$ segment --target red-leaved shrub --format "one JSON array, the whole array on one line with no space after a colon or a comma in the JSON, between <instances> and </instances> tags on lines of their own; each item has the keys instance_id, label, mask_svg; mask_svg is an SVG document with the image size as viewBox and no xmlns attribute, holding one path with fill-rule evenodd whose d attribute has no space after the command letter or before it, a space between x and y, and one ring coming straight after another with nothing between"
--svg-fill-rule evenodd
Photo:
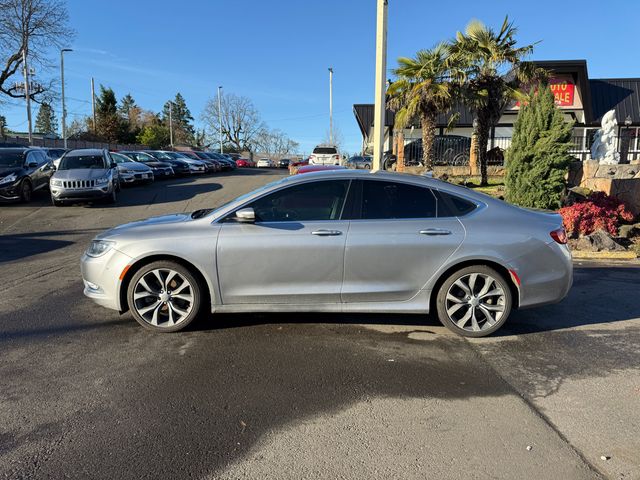
<instances>
[{"instance_id":1,"label":"red-leaved shrub","mask_svg":"<svg viewBox=\"0 0 640 480\"><path fill-rule=\"evenodd\" d=\"M565 229L573 236L590 234L599 229L603 229L613 235L617 235L618 231L618 227L621 221L628 222L632 221L634 216L625 203L603 192L594 192L585 200L560 209L559 212L562 216Z\"/></svg>"}]
</instances>

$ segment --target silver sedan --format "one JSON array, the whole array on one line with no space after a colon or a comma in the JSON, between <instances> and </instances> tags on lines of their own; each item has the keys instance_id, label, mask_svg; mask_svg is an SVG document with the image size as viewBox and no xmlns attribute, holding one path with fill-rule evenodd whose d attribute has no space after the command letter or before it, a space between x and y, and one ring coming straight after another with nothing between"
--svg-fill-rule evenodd
<instances>
[{"instance_id":1,"label":"silver sedan","mask_svg":"<svg viewBox=\"0 0 640 480\"><path fill-rule=\"evenodd\" d=\"M188 326L200 312L383 312L425 314L435 311L441 323L458 334L477 337L491 334L502 326L513 309L559 302L566 296L572 283L572 262L559 214L525 210L462 187L425 177L379 172L340 170L289 177L263 187L216 209L157 217L116 227L97 236L81 259L85 295L106 307L123 312L129 310L141 325L154 331L173 332Z\"/></svg>"}]
</instances>

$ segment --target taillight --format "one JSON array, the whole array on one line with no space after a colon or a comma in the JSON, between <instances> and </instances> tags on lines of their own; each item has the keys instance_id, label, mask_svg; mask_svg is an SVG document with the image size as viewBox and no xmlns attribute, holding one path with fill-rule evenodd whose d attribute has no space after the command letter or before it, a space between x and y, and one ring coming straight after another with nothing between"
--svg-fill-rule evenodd
<instances>
[{"instance_id":1,"label":"taillight","mask_svg":"<svg viewBox=\"0 0 640 480\"><path fill-rule=\"evenodd\" d=\"M340 158L339 155L334 155L333 158L335 159L339 159Z\"/></svg>"},{"instance_id":2,"label":"taillight","mask_svg":"<svg viewBox=\"0 0 640 480\"><path fill-rule=\"evenodd\" d=\"M566 232L564 228L561 228L550 232L550 236L554 239L553 240L560 244L566 244L568 240L568 238Z\"/></svg>"}]
</instances>

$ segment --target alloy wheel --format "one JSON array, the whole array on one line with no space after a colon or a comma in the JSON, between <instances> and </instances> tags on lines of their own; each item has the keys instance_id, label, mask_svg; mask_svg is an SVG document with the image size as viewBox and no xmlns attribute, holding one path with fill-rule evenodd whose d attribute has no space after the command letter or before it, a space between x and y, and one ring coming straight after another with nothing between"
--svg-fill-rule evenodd
<instances>
[{"instance_id":1,"label":"alloy wheel","mask_svg":"<svg viewBox=\"0 0 640 480\"><path fill-rule=\"evenodd\" d=\"M501 284L490 275L482 273L469 273L461 276L451 284L446 294L445 301L446 314L451 322L461 329L470 332L482 332L490 329L500 322L506 310L506 294Z\"/></svg>"},{"instance_id":2,"label":"alloy wheel","mask_svg":"<svg viewBox=\"0 0 640 480\"><path fill-rule=\"evenodd\" d=\"M194 288L184 275L170 268L158 268L149 271L139 278L133 289L133 303L137 313L145 322L154 327L163 328L174 327L185 321L192 311L194 304Z\"/></svg>"}]
</instances>

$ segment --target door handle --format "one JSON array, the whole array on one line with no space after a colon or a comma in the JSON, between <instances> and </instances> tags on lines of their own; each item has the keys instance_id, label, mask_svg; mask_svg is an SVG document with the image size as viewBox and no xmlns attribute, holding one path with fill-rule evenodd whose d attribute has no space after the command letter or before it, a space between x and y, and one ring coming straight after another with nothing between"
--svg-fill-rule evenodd
<instances>
[{"instance_id":1,"label":"door handle","mask_svg":"<svg viewBox=\"0 0 640 480\"><path fill-rule=\"evenodd\" d=\"M419 233L423 235L434 236L450 235L452 232L449 230L437 228L430 228L428 229L420 230Z\"/></svg>"},{"instance_id":2,"label":"door handle","mask_svg":"<svg viewBox=\"0 0 640 480\"><path fill-rule=\"evenodd\" d=\"M321 229L320 230L316 230L311 232L312 235L323 236L337 236L342 234L342 232L337 230L333 230Z\"/></svg>"}]
</instances>

